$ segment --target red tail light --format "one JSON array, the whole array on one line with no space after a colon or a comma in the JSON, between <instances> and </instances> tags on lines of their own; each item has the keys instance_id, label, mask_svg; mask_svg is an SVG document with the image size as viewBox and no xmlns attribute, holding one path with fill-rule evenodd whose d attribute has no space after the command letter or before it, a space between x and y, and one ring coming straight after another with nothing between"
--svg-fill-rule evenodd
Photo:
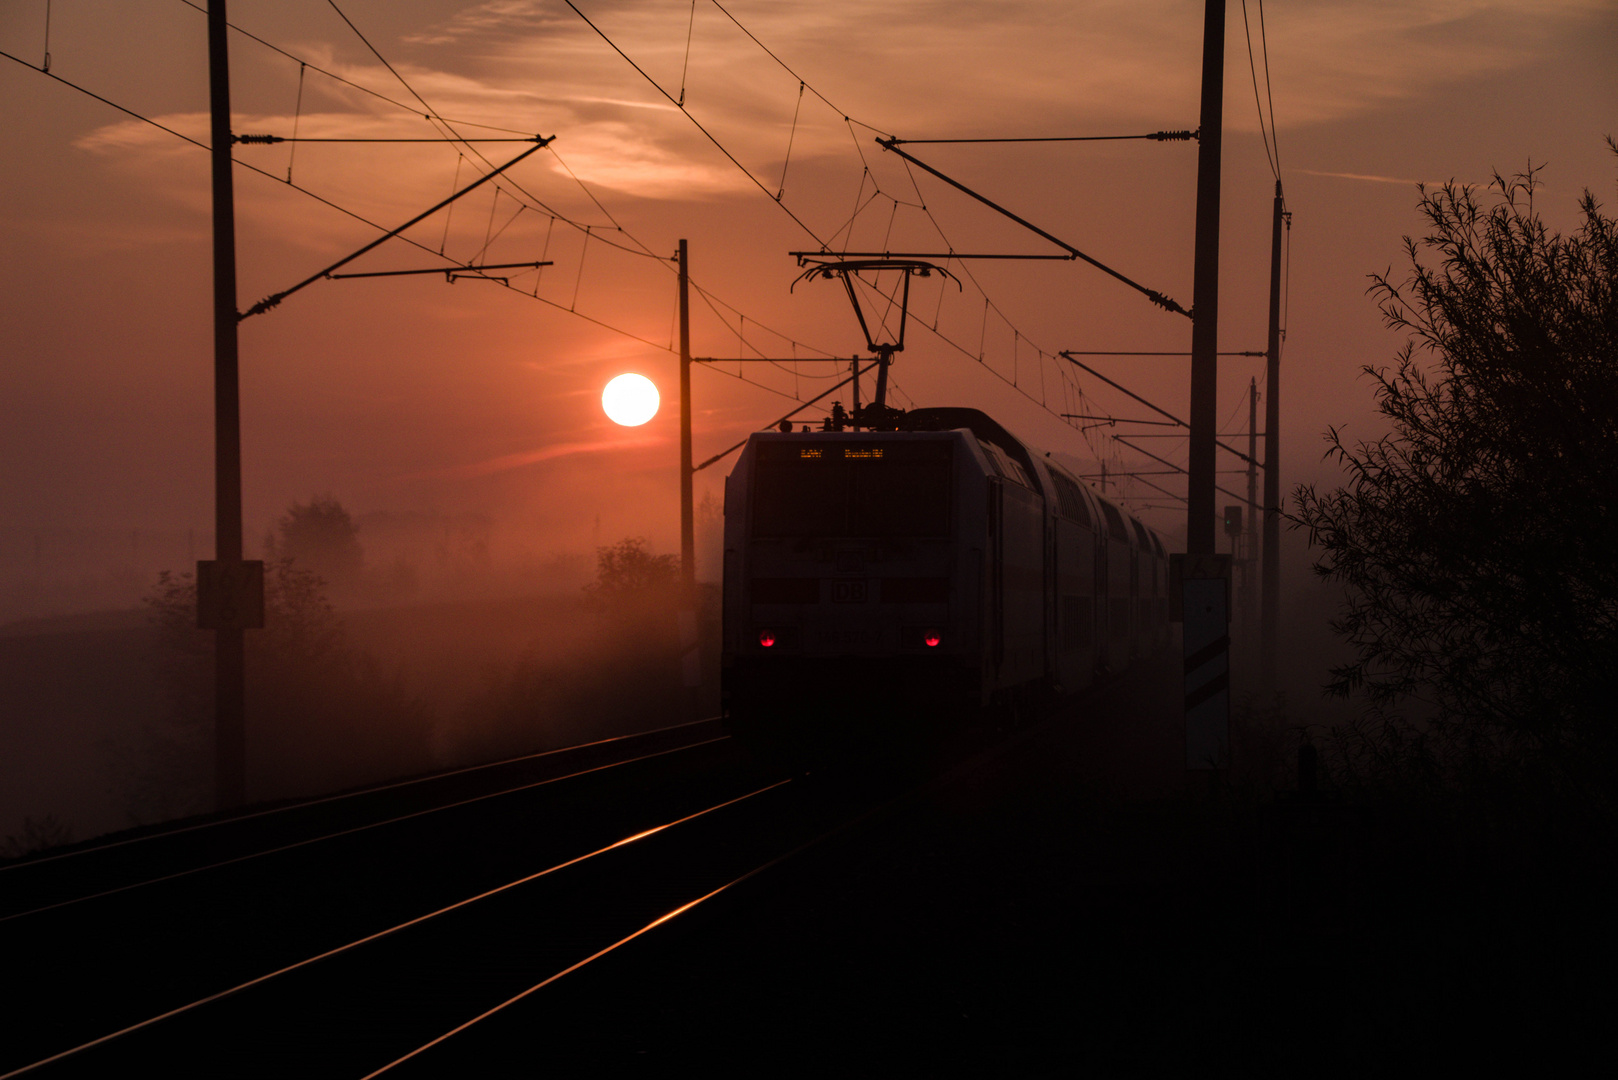
<instances>
[{"instance_id":1,"label":"red tail light","mask_svg":"<svg viewBox=\"0 0 1618 1080\"><path fill-rule=\"evenodd\" d=\"M924 643L929 647L936 647L941 643L941 638L938 632L929 630L924 634Z\"/></svg>"},{"instance_id":2,"label":"red tail light","mask_svg":"<svg viewBox=\"0 0 1618 1080\"><path fill-rule=\"evenodd\" d=\"M760 631L759 640L760 645L766 648L774 646L776 642L776 636L769 630Z\"/></svg>"}]
</instances>

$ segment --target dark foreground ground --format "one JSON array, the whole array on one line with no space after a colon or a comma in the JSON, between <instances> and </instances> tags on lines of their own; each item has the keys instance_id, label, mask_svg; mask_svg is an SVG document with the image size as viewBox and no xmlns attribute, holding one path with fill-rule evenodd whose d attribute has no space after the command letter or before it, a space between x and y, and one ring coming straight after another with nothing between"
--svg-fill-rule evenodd
<instances>
[{"instance_id":1,"label":"dark foreground ground","mask_svg":"<svg viewBox=\"0 0 1618 1080\"><path fill-rule=\"evenodd\" d=\"M1024 734L991 763L757 876L454 1038L455 1063L496 1075L576 1075L640 1064L648 1076L695 1068L711 1075L1324 1075L1474 1069L1558 1074L1610 1045L1614 939L1608 855L1579 824L1495 833L1434 807L1375 805L1330 795L1310 802L1238 774L1235 784L1188 786L1180 768L1172 663L1050 727ZM1278 751L1260 738L1245 750L1250 761Z\"/></svg>"}]
</instances>

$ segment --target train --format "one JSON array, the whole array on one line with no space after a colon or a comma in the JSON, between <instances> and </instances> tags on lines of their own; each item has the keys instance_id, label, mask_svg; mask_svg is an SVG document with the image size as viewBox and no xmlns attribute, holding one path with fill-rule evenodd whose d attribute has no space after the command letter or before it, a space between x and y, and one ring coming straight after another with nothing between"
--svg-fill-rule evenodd
<instances>
[{"instance_id":1,"label":"train","mask_svg":"<svg viewBox=\"0 0 1618 1080\"><path fill-rule=\"evenodd\" d=\"M772 755L802 760L848 748L914 745L973 721L1015 722L1166 647L1170 640L1169 557L1159 534L977 408L917 408L893 417L886 430L852 430L839 409L820 429L761 431L750 436L725 484L722 602L721 694L727 727L739 741Z\"/></svg>"}]
</instances>

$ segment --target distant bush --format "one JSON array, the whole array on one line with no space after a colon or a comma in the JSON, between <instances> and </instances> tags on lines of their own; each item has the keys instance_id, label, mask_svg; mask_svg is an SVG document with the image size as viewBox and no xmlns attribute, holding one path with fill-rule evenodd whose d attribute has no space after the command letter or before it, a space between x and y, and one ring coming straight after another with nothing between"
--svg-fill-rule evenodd
<instances>
[{"instance_id":1,"label":"distant bush","mask_svg":"<svg viewBox=\"0 0 1618 1080\"><path fill-rule=\"evenodd\" d=\"M60 821L52 814L46 814L41 818L25 817L21 833L8 835L0 844L0 859L15 859L70 843L74 840L72 828Z\"/></svg>"},{"instance_id":2,"label":"distant bush","mask_svg":"<svg viewBox=\"0 0 1618 1080\"><path fill-rule=\"evenodd\" d=\"M363 783L429 767L432 720L423 704L406 693L399 679L386 677L373 657L349 645L320 577L284 556L267 563L265 580L266 628L247 632L247 753L250 796L261 799L303 794ZM196 594L193 576L164 573L145 601L160 636L169 707L166 721L150 732L136 793L136 815L141 819L166 818L207 809L211 785L213 725L212 634L196 628Z\"/></svg>"},{"instance_id":3,"label":"distant bush","mask_svg":"<svg viewBox=\"0 0 1618 1080\"><path fill-rule=\"evenodd\" d=\"M316 495L307 503L294 503L280 519L275 530L266 535L264 547L268 560L290 559L320 578L328 586L345 592L357 586L364 567L364 551L358 539L358 530L349 512L332 495Z\"/></svg>"},{"instance_id":4,"label":"distant bush","mask_svg":"<svg viewBox=\"0 0 1618 1080\"><path fill-rule=\"evenodd\" d=\"M528 649L518 660L486 666L480 692L469 702L455 730L461 743L454 752L464 760L484 759L613 735L620 735L677 722L687 711L676 617L679 579L677 557L647 552L645 539L633 537L597 549L596 579L582 586L584 601L565 634ZM705 646L708 657L717 652L717 604L712 619L701 624L713 641Z\"/></svg>"},{"instance_id":5,"label":"distant bush","mask_svg":"<svg viewBox=\"0 0 1618 1080\"><path fill-rule=\"evenodd\" d=\"M675 555L653 555L647 551L645 538L629 537L614 545L597 548L597 576L595 581L584 586L585 593L596 606L605 609L620 609L627 606L643 607L673 602L679 577L679 562Z\"/></svg>"}]
</instances>

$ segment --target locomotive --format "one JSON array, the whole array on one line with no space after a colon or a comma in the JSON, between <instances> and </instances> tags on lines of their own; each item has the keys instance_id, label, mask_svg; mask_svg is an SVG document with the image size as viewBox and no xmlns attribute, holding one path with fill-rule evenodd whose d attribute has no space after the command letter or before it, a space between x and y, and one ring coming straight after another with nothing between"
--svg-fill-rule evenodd
<instances>
[{"instance_id":1,"label":"locomotive","mask_svg":"<svg viewBox=\"0 0 1618 1080\"><path fill-rule=\"evenodd\" d=\"M973 718L1026 714L1060 695L1075 693L1169 642L1168 557L1159 535L981 411L969 408L924 408L893 415L883 430L851 430L840 420L820 430L755 432L726 481L723 570L722 693L728 729L740 740L768 753L803 760L829 749L917 744Z\"/></svg>"}]
</instances>

